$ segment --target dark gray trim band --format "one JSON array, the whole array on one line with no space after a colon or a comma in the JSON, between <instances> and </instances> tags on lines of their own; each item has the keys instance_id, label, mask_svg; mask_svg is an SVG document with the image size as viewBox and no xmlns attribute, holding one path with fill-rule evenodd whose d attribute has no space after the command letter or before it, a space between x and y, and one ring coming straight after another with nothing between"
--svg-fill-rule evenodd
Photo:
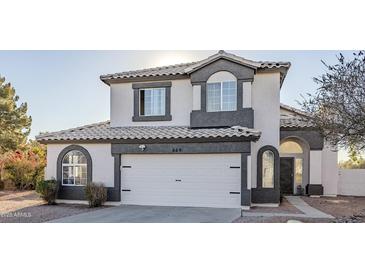
<instances>
[{"instance_id":1,"label":"dark gray trim band","mask_svg":"<svg viewBox=\"0 0 365 274\"><path fill-rule=\"evenodd\" d=\"M323 186L319 184L308 184L306 187L306 191L307 195L314 195L318 196L323 195L323 190L324 192Z\"/></svg>"},{"instance_id":2,"label":"dark gray trim band","mask_svg":"<svg viewBox=\"0 0 365 274\"><path fill-rule=\"evenodd\" d=\"M150 83L136 83L132 85L134 92L134 116L132 117L132 121L135 122L139 122L162 121L170 121L172 120L171 111L171 89L172 83L170 82L154 82ZM165 115L159 116L141 116L140 113L140 89L147 88L155 88L157 87L164 87L165 89Z\"/></svg>"},{"instance_id":3,"label":"dark gray trim band","mask_svg":"<svg viewBox=\"0 0 365 274\"><path fill-rule=\"evenodd\" d=\"M190 115L190 123L192 128L201 128L220 127L243 126L243 127L254 128L254 110L251 108L245 108L240 110L234 111L207 112L203 111L192 111Z\"/></svg>"},{"instance_id":4,"label":"dark gray trim band","mask_svg":"<svg viewBox=\"0 0 365 274\"><path fill-rule=\"evenodd\" d=\"M173 144L169 143L155 144L147 144L143 151L140 147L140 144L146 144L142 142L138 144L111 144L111 150L112 154L188 154L211 153L250 153L250 142L233 142L211 143L179 143Z\"/></svg>"},{"instance_id":5,"label":"dark gray trim band","mask_svg":"<svg viewBox=\"0 0 365 274\"><path fill-rule=\"evenodd\" d=\"M206 82L202 82L204 83L200 83L201 89L201 107L200 111L202 112L206 112L206 100L207 102L206 98L207 86Z\"/></svg>"},{"instance_id":6,"label":"dark gray trim band","mask_svg":"<svg viewBox=\"0 0 365 274\"><path fill-rule=\"evenodd\" d=\"M280 159L278 150L275 147L267 145L260 148L258 152L257 159L257 187L252 189L252 203L280 203ZM262 156L264 152L269 150L273 152L274 156L274 188L262 188Z\"/></svg>"},{"instance_id":7,"label":"dark gray trim band","mask_svg":"<svg viewBox=\"0 0 365 274\"><path fill-rule=\"evenodd\" d=\"M114 187L109 189L108 190L108 196L110 201L121 201L121 155L119 154L112 154L112 155L114 159Z\"/></svg>"},{"instance_id":8,"label":"dark gray trim band","mask_svg":"<svg viewBox=\"0 0 365 274\"><path fill-rule=\"evenodd\" d=\"M237 109L238 111L242 109L243 105L243 81L241 80L237 80Z\"/></svg>"},{"instance_id":9,"label":"dark gray trim band","mask_svg":"<svg viewBox=\"0 0 365 274\"><path fill-rule=\"evenodd\" d=\"M66 186L62 185L62 162L65 155L72 150L76 150L81 152L85 155L87 162L87 182L92 182L92 159L88 151L84 147L77 145L71 145L64 148L59 154L57 160L57 180L59 185L59 189L57 199L85 200L85 186Z\"/></svg>"},{"instance_id":10,"label":"dark gray trim band","mask_svg":"<svg viewBox=\"0 0 365 274\"><path fill-rule=\"evenodd\" d=\"M133 116L132 120L134 121L132 122L145 122L162 121L170 121L172 120L172 116L170 115L165 115L163 116Z\"/></svg>"},{"instance_id":11,"label":"dark gray trim band","mask_svg":"<svg viewBox=\"0 0 365 274\"><path fill-rule=\"evenodd\" d=\"M241 153L241 206L251 206L251 190L249 189L247 189L247 157L251 154L249 153Z\"/></svg>"},{"instance_id":12,"label":"dark gray trim band","mask_svg":"<svg viewBox=\"0 0 365 274\"><path fill-rule=\"evenodd\" d=\"M324 139L320 133L319 131L311 130L289 130L285 129L285 130L281 129L280 132L280 140L291 137L297 137L304 140L305 141L309 144L310 150L322 150L324 146Z\"/></svg>"},{"instance_id":13,"label":"dark gray trim band","mask_svg":"<svg viewBox=\"0 0 365 274\"><path fill-rule=\"evenodd\" d=\"M168 81L169 82L159 82L135 83L132 84L132 88L135 89L152 88L169 87L173 86L172 85L172 82Z\"/></svg>"}]
</instances>

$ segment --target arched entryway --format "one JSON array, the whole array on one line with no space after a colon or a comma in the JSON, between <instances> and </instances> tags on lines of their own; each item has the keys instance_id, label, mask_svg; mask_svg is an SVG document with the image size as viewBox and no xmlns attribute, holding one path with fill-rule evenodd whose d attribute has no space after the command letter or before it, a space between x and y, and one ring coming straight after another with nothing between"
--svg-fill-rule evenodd
<instances>
[{"instance_id":1,"label":"arched entryway","mask_svg":"<svg viewBox=\"0 0 365 274\"><path fill-rule=\"evenodd\" d=\"M301 188L303 193L309 180L309 146L307 142L297 137L289 137L282 140L280 146L280 186L282 194L297 194Z\"/></svg>"}]
</instances>

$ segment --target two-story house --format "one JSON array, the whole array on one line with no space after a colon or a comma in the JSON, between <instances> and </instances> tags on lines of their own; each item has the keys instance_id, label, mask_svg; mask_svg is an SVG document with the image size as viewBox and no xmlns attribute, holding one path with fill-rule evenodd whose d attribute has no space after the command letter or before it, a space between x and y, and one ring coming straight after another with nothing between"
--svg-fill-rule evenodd
<instances>
[{"instance_id":1,"label":"two-story house","mask_svg":"<svg viewBox=\"0 0 365 274\"><path fill-rule=\"evenodd\" d=\"M294 194L302 190L309 195L337 195L337 153L326 146L322 137L306 120L306 113L280 104L280 90L290 67L290 62L263 62L253 61L222 51L198 62L104 75L99 78L110 87L110 102L111 106L110 121L39 135L37 140L47 145L47 159L46 178L57 178L60 185L59 200L84 200L84 185L90 181L105 183L108 188L108 200L125 204L141 205L245 208L261 204L271 205L280 203L280 194Z\"/></svg>"}]
</instances>

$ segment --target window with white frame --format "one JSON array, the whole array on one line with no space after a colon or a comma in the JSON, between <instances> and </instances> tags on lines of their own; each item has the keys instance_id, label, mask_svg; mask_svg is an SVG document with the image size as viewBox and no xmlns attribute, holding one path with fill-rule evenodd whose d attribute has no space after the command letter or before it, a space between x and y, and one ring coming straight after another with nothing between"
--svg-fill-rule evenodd
<instances>
[{"instance_id":1,"label":"window with white frame","mask_svg":"<svg viewBox=\"0 0 365 274\"><path fill-rule=\"evenodd\" d=\"M139 89L140 94L139 99L140 97L140 116L161 116L165 115L166 102L165 101L165 95L166 91L165 88L148 88L144 89Z\"/></svg>"},{"instance_id":2,"label":"window with white frame","mask_svg":"<svg viewBox=\"0 0 365 274\"><path fill-rule=\"evenodd\" d=\"M67 153L63 158L62 163L62 185L66 185L83 186L87 184L87 160L84 154L77 150L72 150Z\"/></svg>"},{"instance_id":3,"label":"window with white frame","mask_svg":"<svg viewBox=\"0 0 365 274\"><path fill-rule=\"evenodd\" d=\"M223 81L225 82L207 83L207 112L228 111L233 111L237 110L237 83L234 81Z\"/></svg>"}]
</instances>

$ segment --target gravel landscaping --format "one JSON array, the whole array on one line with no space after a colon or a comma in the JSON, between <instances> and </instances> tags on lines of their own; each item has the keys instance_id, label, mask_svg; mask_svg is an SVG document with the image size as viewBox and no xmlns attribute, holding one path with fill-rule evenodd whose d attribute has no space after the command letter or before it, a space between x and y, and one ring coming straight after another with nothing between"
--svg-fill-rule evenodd
<instances>
[{"instance_id":1,"label":"gravel landscaping","mask_svg":"<svg viewBox=\"0 0 365 274\"><path fill-rule=\"evenodd\" d=\"M33 191L0 191L0 223L39 223L61 218L86 212L101 209L99 208L90 208L86 205L63 204L53 205L47 205L39 198L38 194Z\"/></svg>"},{"instance_id":2,"label":"gravel landscaping","mask_svg":"<svg viewBox=\"0 0 365 274\"><path fill-rule=\"evenodd\" d=\"M351 197L347 196L329 197L309 197L303 196L302 199L312 207L335 217L335 219L324 219L318 218L296 217L278 216L270 217L242 217L235 220L236 223L284 223L292 221L297 221L305 223L361 223L365 222L365 197ZM290 213L302 213L290 204L284 199L280 206L274 209L260 208L254 208L251 212L270 212L267 210L272 210L271 212L287 213L291 211ZM295 208L293 212L291 208Z\"/></svg>"},{"instance_id":3,"label":"gravel landscaping","mask_svg":"<svg viewBox=\"0 0 365 274\"><path fill-rule=\"evenodd\" d=\"M334 222L365 222L365 197L337 196L339 197L322 197L318 198L308 197L303 197L303 200L311 206L320 210L335 217Z\"/></svg>"}]
</instances>

